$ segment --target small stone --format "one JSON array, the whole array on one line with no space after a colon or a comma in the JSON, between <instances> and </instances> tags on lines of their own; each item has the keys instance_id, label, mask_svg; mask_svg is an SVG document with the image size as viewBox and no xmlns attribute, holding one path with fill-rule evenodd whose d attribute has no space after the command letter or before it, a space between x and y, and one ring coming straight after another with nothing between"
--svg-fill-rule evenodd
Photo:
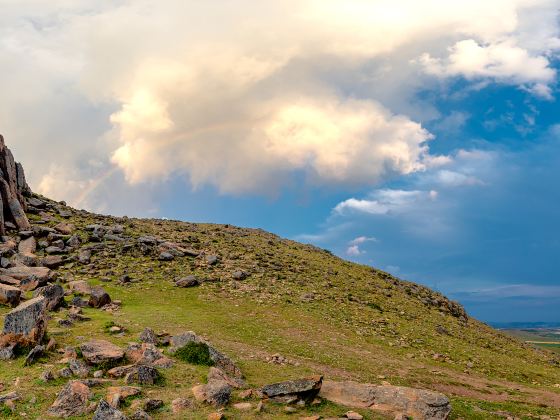
<instances>
[{"instance_id":1,"label":"small stone","mask_svg":"<svg viewBox=\"0 0 560 420\"><path fill-rule=\"evenodd\" d=\"M41 345L37 345L30 351L26 358L24 362L24 366L29 366L33 364L43 355L45 351L45 347Z\"/></svg>"},{"instance_id":2,"label":"small stone","mask_svg":"<svg viewBox=\"0 0 560 420\"><path fill-rule=\"evenodd\" d=\"M140 342L152 344L156 345L158 342L157 336L153 330L149 328L145 328L141 334L140 333L139 340Z\"/></svg>"},{"instance_id":3,"label":"small stone","mask_svg":"<svg viewBox=\"0 0 560 420\"><path fill-rule=\"evenodd\" d=\"M363 416L356 412L352 411L348 411L345 415L345 417L349 420L363 420Z\"/></svg>"},{"instance_id":4,"label":"small stone","mask_svg":"<svg viewBox=\"0 0 560 420\"><path fill-rule=\"evenodd\" d=\"M175 259L174 255L168 252L161 252L158 258L161 261L171 261Z\"/></svg>"},{"instance_id":5,"label":"small stone","mask_svg":"<svg viewBox=\"0 0 560 420\"><path fill-rule=\"evenodd\" d=\"M207 418L209 420L223 420L224 418L224 417L223 413L215 412L210 414L209 414Z\"/></svg>"},{"instance_id":6,"label":"small stone","mask_svg":"<svg viewBox=\"0 0 560 420\"><path fill-rule=\"evenodd\" d=\"M46 370L41 374L40 379L43 382L47 383L55 379L54 375L53 374L50 370Z\"/></svg>"},{"instance_id":7,"label":"small stone","mask_svg":"<svg viewBox=\"0 0 560 420\"><path fill-rule=\"evenodd\" d=\"M191 400L184 398L178 398L174 400L173 400L171 404L172 412L173 414L177 414L183 411L188 409L192 409L194 406L193 402Z\"/></svg>"},{"instance_id":8,"label":"small stone","mask_svg":"<svg viewBox=\"0 0 560 420\"><path fill-rule=\"evenodd\" d=\"M208 255L206 258L206 260L207 264L211 266L216 265L219 261L219 260L218 256L214 255Z\"/></svg>"},{"instance_id":9,"label":"small stone","mask_svg":"<svg viewBox=\"0 0 560 420\"><path fill-rule=\"evenodd\" d=\"M234 408L241 411L247 411L252 409L252 404L247 402L245 403L237 403L233 405Z\"/></svg>"},{"instance_id":10,"label":"small stone","mask_svg":"<svg viewBox=\"0 0 560 420\"><path fill-rule=\"evenodd\" d=\"M175 282L175 286L185 288L198 286L200 283L198 279L195 276L191 275L180 279Z\"/></svg>"},{"instance_id":11,"label":"small stone","mask_svg":"<svg viewBox=\"0 0 560 420\"><path fill-rule=\"evenodd\" d=\"M151 412L159 409L163 407L165 403L161 400L157 399L149 399L147 400L146 400L143 406L144 410L147 412Z\"/></svg>"}]
</instances>

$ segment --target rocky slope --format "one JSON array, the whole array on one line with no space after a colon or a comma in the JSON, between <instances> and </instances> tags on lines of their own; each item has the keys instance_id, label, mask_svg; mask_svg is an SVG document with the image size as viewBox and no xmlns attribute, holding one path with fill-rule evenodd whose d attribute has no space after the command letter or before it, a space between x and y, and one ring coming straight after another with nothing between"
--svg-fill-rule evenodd
<instances>
[{"instance_id":1,"label":"rocky slope","mask_svg":"<svg viewBox=\"0 0 560 420\"><path fill-rule=\"evenodd\" d=\"M0 247L0 316L4 319L0 344L0 415L9 418L236 418L466 418L557 418L560 412L560 371L558 355L524 345L467 316L462 306L424 287L397 279L384 272L344 261L324 250L290 241L260 230L172 221L117 218L88 213L31 193L19 166L1 141L0 159L4 230Z\"/></svg>"}]
</instances>

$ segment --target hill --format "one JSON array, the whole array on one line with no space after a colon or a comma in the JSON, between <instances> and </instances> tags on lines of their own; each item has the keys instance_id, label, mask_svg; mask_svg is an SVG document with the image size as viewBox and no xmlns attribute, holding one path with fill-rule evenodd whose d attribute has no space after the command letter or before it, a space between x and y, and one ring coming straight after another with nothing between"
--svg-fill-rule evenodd
<instances>
[{"instance_id":1,"label":"hill","mask_svg":"<svg viewBox=\"0 0 560 420\"><path fill-rule=\"evenodd\" d=\"M367 419L395 418L393 414L361 407L346 406L321 398L304 404L287 405L263 395L264 385L321 375L325 380L401 386L440 392L450 397L453 419L556 418L560 413L560 356L524 343L469 317L460 305L423 286L401 280L379 270L345 261L322 249L288 240L261 230L240 228L228 225L200 224L166 220L121 218L92 214L23 190L19 199L30 225L24 230L11 220L9 208L5 206L6 233L3 238L0 283L21 289L21 301L32 302L42 295L55 304L49 313L43 343L51 342L24 366L24 357L36 343L18 342L22 357L0 361L0 414L10 418L43 418L69 380L76 380L77 366L85 369L88 410L93 411L100 399L107 399L108 387L125 386L125 379L109 376L114 360L92 363L86 343L95 338L128 350L125 357L134 359L139 336L147 327L158 334L157 344L169 344L179 350L178 337L190 330L202 338L186 351L171 352L164 346L153 347L172 366L159 369L160 379L137 388L142 395L123 397L119 409L129 416L147 399L163 401L149 413L154 419L206 418L217 411L216 407L195 400L192 387L207 382L208 363L222 368L220 359L205 360L216 348L245 375L243 387L254 392L233 391L232 400L221 412L227 418L337 418L352 409ZM60 286L66 295L51 299L58 291L39 289L52 284ZM13 308L0 304L0 319L5 317ZM175 410L177 399L184 398L185 410ZM5 328L3 346L13 339ZM46 269L27 276L29 267ZM91 414L82 413L72 418L91 418Z\"/></svg>"}]
</instances>

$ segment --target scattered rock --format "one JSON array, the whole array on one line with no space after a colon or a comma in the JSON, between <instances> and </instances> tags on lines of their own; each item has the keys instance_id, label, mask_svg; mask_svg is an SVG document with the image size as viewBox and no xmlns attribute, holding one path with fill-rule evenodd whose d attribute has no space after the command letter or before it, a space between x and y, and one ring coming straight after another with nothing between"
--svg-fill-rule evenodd
<instances>
[{"instance_id":1,"label":"scattered rock","mask_svg":"<svg viewBox=\"0 0 560 420\"><path fill-rule=\"evenodd\" d=\"M151 366L141 365L136 365L130 372L126 374L125 378L125 382L128 384L134 383L142 385L153 385L157 382L160 377L160 375L157 369Z\"/></svg>"},{"instance_id":2,"label":"scattered rock","mask_svg":"<svg viewBox=\"0 0 560 420\"><path fill-rule=\"evenodd\" d=\"M46 300L46 310L52 311L57 309L64 304L64 289L60 285L54 284L49 284L39 288L34 291L33 294L34 297L43 296Z\"/></svg>"},{"instance_id":3,"label":"scattered rock","mask_svg":"<svg viewBox=\"0 0 560 420\"><path fill-rule=\"evenodd\" d=\"M198 286L200 283L198 279L194 276L193 275L189 275L176 281L174 286L185 288Z\"/></svg>"},{"instance_id":4,"label":"scattered rock","mask_svg":"<svg viewBox=\"0 0 560 420\"><path fill-rule=\"evenodd\" d=\"M70 359L68 363L68 367L72 372L73 375L80 378L87 378L90 372L90 368L82 361L77 359Z\"/></svg>"},{"instance_id":5,"label":"scattered rock","mask_svg":"<svg viewBox=\"0 0 560 420\"><path fill-rule=\"evenodd\" d=\"M94 286L91 290L90 298L88 303L90 307L98 308L102 307L111 303L111 299L109 295L103 288L99 286Z\"/></svg>"},{"instance_id":6,"label":"scattered rock","mask_svg":"<svg viewBox=\"0 0 560 420\"><path fill-rule=\"evenodd\" d=\"M223 420L224 418L224 417L223 413L217 412L216 412L208 415L207 419L210 420Z\"/></svg>"},{"instance_id":7,"label":"scattered rock","mask_svg":"<svg viewBox=\"0 0 560 420\"><path fill-rule=\"evenodd\" d=\"M438 419L447 419L451 409L449 400L445 395L435 392L426 390L393 386L382 386L352 382L335 382L325 381L319 395L323 398L338 404L358 408L368 408L390 413L402 413L413 418Z\"/></svg>"},{"instance_id":8,"label":"scattered rock","mask_svg":"<svg viewBox=\"0 0 560 420\"><path fill-rule=\"evenodd\" d=\"M301 379L288 381L264 386L260 389L263 395L278 402L290 402L294 399L298 400L311 401L318 395L322 385L323 377L321 376L317 376Z\"/></svg>"},{"instance_id":9,"label":"scattered rock","mask_svg":"<svg viewBox=\"0 0 560 420\"><path fill-rule=\"evenodd\" d=\"M214 255L208 255L206 258L206 260L207 264L211 266L216 265L219 261L219 260L218 256Z\"/></svg>"},{"instance_id":10,"label":"scattered rock","mask_svg":"<svg viewBox=\"0 0 560 420\"><path fill-rule=\"evenodd\" d=\"M93 417L93 420L128 420L126 416L120 411L108 404L106 400L101 400L98 405Z\"/></svg>"},{"instance_id":11,"label":"scattered rock","mask_svg":"<svg viewBox=\"0 0 560 420\"><path fill-rule=\"evenodd\" d=\"M352 411L348 411L345 415L346 419L351 420L363 420L363 416L356 412Z\"/></svg>"},{"instance_id":12,"label":"scattered rock","mask_svg":"<svg viewBox=\"0 0 560 420\"><path fill-rule=\"evenodd\" d=\"M43 355L45 351L45 347L41 345L37 345L30 351L26 358L24 362L24 366L29 366L33 364Z\"/></svg>"},{"instance_id":13,"label":"scattered rock","mask_svg":"<svg viewBox=\"0 0 560 420\"><path fill-rule=\"evenodd\" d=\"M54 417L65 418L73 416L80 416L86 414L89 400L92 395L88 386L80 381L70 381L58 395L55 401L48 411L48 415ZM104 420L108 417L98 417L99 420Z\"/></svg>"},{"instance_id":14,"label":"scattered rock","mask_svg":"<svg viewBox=\"0 0 560 420\"><path fill-rule=\"evenodd\" d=\"M124 351L119 347L105 340L92 340L86 343L85 343L80 346L84 359L89 363L95 365L118 362L124 358Z\"/></svg>"},{"instance_id":15,"label":"scattered rock","mask_svg":"<svg viewBox=\"0 0 560 420\"><path fill-rule=\"evenodd\" d=\"M22 335L32 342L39 343L43 338L46 331L46 318L45 314L46 300L43 296L39 296L21 304L14 309L5 316L4 323L3 334L10 334Z\"/></svg>"},{"instance_id":16,"label":"scattered rock","mask_svg":"<svg viewBox=\"0 0 560 420\"><path fill-rule=\"evenodd\" d=\"M86 281L80 280L76 281L71 281L68 285L69 288L73 293L83 295L90 295L92 291L92 288Z\"/></svg>"},{"instance_id":17,"label":"scattered rock","mask_svg":"<svg viewBox=\"0 0 560 420\"><path fill-rule=\"evenodd\" d=\"M234 408L241 411L248 411L252 409L252 404L247 402L245 403L241 402L243 403L237 403L233 405Z\"/></svg>"},{"instance_id":18,"label":"scattered rock","mask_svg":"<svg viewBox=\"0 0 560 420\"><path fill-rule=\"evenodd\" d=\"M2 284L0 282L0 304L3 304L12 306L16 306L19 304L21 297L21 291L18 287Z\"/></svg>"},{"instance_id":19,"label":"scattered rock","mask_svg":"<svg viewBox=\"0 0 560 420\"><path fill-rule=\"evenodd\" d=\"M139 409L135 411L130 418L132 420L151 420L152 418L148 413L143 410Z\"/></svg>"},{"instance_id":20,"label":"scattered rock","mask_svg":"<svg viewBox=\"0 0 560 420\"><path fill-rule=\"evenodd\" d=\"M232 389L230 385L223 381L213 381L205 385L201 385L193 387L192 390L194 396L197 401L208 403L216 407L226 406L230 399Z\"/></svg>"},{"instance_id":21,"label":"scattered rock","mask_svg":"<svg viewBox=\"0 0 560 420\"><path fill-rule=\"evenodd\" d=\"M65 264L67 262L66 261L65 257L58 255L48 255L41 260L41 265L50 269L55 269Z\"/></svg>"},{"instance_id":22,"label":"scattered rock","mask_svg":"<svg viewBox=\"0 0 560 420\"><path fill-rule=\"evenodd\" d=\"M233 272L232 277L235 280L241 281L246 279L249 275L247 272L240 270Z\"/></svg>"},{"instance_id":23,"label":"scattered rock","mask_svg":"<svg viewBox=\"0 0 560 420\"><path fill-rule=\"evenodd\" d=\"M194 409L194 405L192 401L188 399L184 398L178 398L174 400L173 400L171 404L172 413L177 414L182 412L186 410Z\"/></svg>"},{"instance_id":24,"label":"scattered rock","mask_svg":"<svg viewBox=\"0 0 560 420\"><path fill-rule=\"evenodd\" d=\"M128 386L118 386L114 387L109 387L107 390L106 400L112 407L117 408L128 398L136 396L140 396L141 392L140 388Z\"/></svg>"},{"instance_id":25,"label":"scattered rock","mask_svg":"<svg viewBox=\"0 0 560 420\"><path fill-rule=\"evenodd\" d=\"M158 343L158 339L155 333L152 329L148 328L145 328L141 334L139 336L139 341L146 343L157 345Z\"/></svg>"},{"instance_id":26,"label":"scattered rock","mask_svg":"<svg viewBox=\"0 0 560 420\"><path fill-rule=\"evenodd\" d=\"M143 407L143 408L146 412L150 412L155 411L163 407L165 403L161 400L157 399L149 399L144 402Z\"/></svg>"},{"instance_id":27,"label":"scattered rock","mask_svg":"<svg viewBox=\"0 0 560 420\"><path fill-rule=\"evenodd\" d=\"M220 369L215 367L210 367L209 374L208 372L207 379L208 383L215 381L223 381L227 383L234 388L239 388L237 389L245 388L247 385L243 379L230 377L230 376Z\"/></svg>"},{"instance_id":28,"label":"scattered rock","mask_svg":"<svg viewBox=\"0 0 560 420\"><path fill-rule=\"evenodd\" d=\"M161 254L160 252L158 259L161 261L171 261L175 259L174 255L168 252L162 252Z\"/></svg>"},{"instance_id":29,"label":"scattered rock","mask_svg":"<svg viewBox=\"0 0 560 420\"><path fill-rule=\"evenodd\" d=\"M54 227L55 230L64 235L70 235L74 232L75 228L76 227L72 224L66 223L60 223L55 226Z\"/></svg>"}]
</instances>

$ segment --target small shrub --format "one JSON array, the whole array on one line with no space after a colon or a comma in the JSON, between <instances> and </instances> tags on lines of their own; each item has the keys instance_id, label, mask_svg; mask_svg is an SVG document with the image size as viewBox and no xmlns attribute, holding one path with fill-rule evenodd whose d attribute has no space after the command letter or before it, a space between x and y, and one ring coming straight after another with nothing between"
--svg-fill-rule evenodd
<instances>
[{"instance_id":1,"label":"small shrub","mask_svg":"<svg viewBox=\"0 0 560 420\"><path fill-rule=\"evenodd\" d=\"M211 358L208 346L204 343L190 342L175 352L175 356L181 360L192 364L199 365L212 366L214 363Z\"/></svg>"}]
</instances>

